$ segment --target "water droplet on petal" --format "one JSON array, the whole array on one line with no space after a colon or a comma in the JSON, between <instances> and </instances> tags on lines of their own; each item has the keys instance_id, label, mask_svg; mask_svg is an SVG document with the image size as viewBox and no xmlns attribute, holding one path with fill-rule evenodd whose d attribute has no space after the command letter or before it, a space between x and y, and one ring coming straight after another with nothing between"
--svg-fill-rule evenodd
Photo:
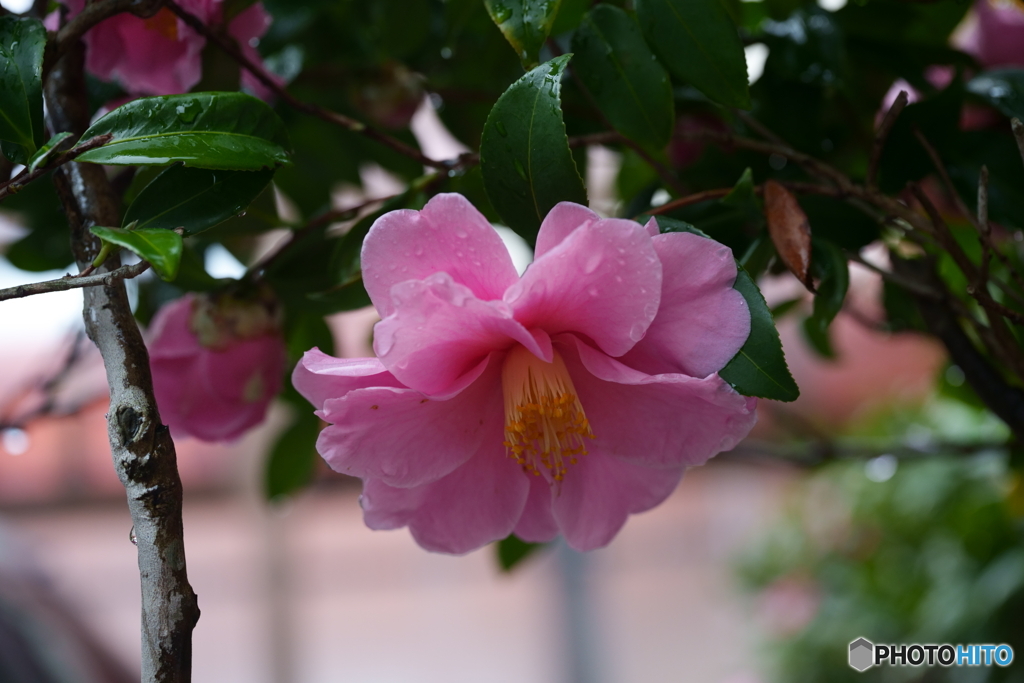
<instances>
[{"instance_id":1,"label":"water droplet on petal","mask_svg":"<svg viewBox=\"0 0 1024 683\"><path fill-rule=\"evenodd\" d=\"M639 342L645 335L647 327L645 324L638 322L633 325L630 331L629 335L631 340L635 342Z\"/></svg>"},{"instance_id":2,"label":"water droplet on petal","mask_svg":"<svg viewBox=\"0 0 1024 683\"><path fill-rule=\"evenodd\" d=\"M583 266L583 271L588 274L593 273L600 265L602 261L602 254L598 252L589 254Z\"/></svg>"}]
</instances>

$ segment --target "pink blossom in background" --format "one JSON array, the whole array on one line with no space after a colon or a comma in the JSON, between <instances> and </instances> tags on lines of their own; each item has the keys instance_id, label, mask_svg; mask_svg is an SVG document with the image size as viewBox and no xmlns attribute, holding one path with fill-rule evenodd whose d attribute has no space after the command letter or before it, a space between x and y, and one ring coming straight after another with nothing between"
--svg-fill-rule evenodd
<instances>
[{"instance_id":1,"label":"pink blossom in background","mask_svg":"<svg viewBox=\"0 0 1024 683\"><path fill-rule=\"evenodd\" d=\"M152 339L148 346L155 393L161 418L175 437L190 436L206 441L227 441L235 439L263 421L269 403L280 390L286 361L286 354L275 310L263 300L236 300L227 295L216 297L189 294L162 307L155 316L151 326Z\"/></svg>"},{"instance_id":2,"label":"pink blossom in background","mask_svg":"<svg viewBox=\"0 0 1024 683\"><path fill-rule=\"evenodd\" d=\"M984 68L990 68L1014 66L1024 66L1024 5L1013 0L976 0L974 7L975 21L964 30L955 35L953 41L954 46L974 56Z\"/></svg>"},{"instance_id":3,"label":"pink blossom in background","mask_svg":"<svg viewBox=\"0 0 1024 683\"><path fill-rule=\"evenodd\" d=\"M562 202L547 215L539 231L535 261L520 279L499 236L483 216L460 194L441 194L419 211L403 210L385 214L372 226L362 249L364 284L382 319L375 328L375 358L335 359L315 349L308 351L293 373L293 384L330 424L321 434L316 447L335 470L363 479L364 521L373 529L409 528L417 543L429 550L462 554L512 533L527 541L548 541L561 533L573 548L587 550L607 545L630 515L655 507L673 491L685 469L733 447L754 426L756 401L738 394L715 374L734 356L749 334L750 316L744 300L732 287L737 271L730 249L707 238L681 233L658 235L656 225L601 218L583 206Z\"/></svg>"},{"instance_id":4,"label":"pink blossom in background","mask_svg":"<svg viewBox=\"0 0 1024 683\"><path fill-rule=\"evenodd\" d=\"M162 8L154 16L144 19L129 13L122 13L103 21L85 34L86 54L86 70L103 80L116 80L129 92L136 95L163 95L184 93L192 89L200 80L202 73L201 56L206 40L174 15L168 8ZM227 31L237 40L245 54L259 63L260 58L252 43L266 32L270 20L261 3L256 3L232 19ZM207 24L216 25L222 19L222 0L180 0L180 6ZM258 96L266 97L267 91L246 72L242 76L242 85ZM83 10L85 0L63 0L69 9L69 19Z\"/></svg>"}]
</instances>

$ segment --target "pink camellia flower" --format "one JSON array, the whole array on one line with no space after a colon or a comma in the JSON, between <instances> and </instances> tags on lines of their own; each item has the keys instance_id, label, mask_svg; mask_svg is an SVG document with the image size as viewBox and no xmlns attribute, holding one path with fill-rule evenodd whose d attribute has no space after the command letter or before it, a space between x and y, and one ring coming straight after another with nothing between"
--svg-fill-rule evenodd
<instances>
[{"instance_id":1,"label":"pink camellia flower","mask_svg":"<svg viewBox=\"0 0 1024 683\"><path fill-rule=\"evenodd\" d=\"M280 390L286 359L276 305L263 298L241 300L228 294L213 296L188 294L160 309L154 318L149 353L155 393L161 418L175 436L188 435L207 441L231 441L263 421L269 403Z\"/></svg>"},{"instance_id":2,"label":"pink camellia flower","mask_svg":"<svg viewBox=\"0 0 1024 683\"><path fill-rule=\"evenodd\" d=\"M542 542L562 533L573 548L587 550L606 545L631 515L655 507L674 490L684 470L734 446L754 426L756 401L740 395L716 375L749 336L750 316L744 300L732 287L737 270L729 248L693 234L657 234L656 224L601 218L583 206L563 202L550 211L539 230L535 260L520 279L496 231L462 195L444 193L431 199L421 211L403 210L384 214L371 228L362 248L364 284L382 320L375 326L375 358L335 359L314 349L306 353L293 374L293 385L318 408L317 414L330 423L319 436L317 448L334 470L364 479L362 502L365 524L374 529L409 527L417 543L429 550L463 554L513 532L523 540Z\"/></svg>"},{"instance_id":3,"label":"pink camellia flower","mask_svg":"<svg viewBox=\"0 0 1024 683\"><path fill-rule=\"evenodd\" d=\"M202 72L201 56L206 40L174 15L168 8L162 8L152 17L144 19L126 12L114 16L100 23L85 34L87 71L104 80L117 80L131 94L162 95L185 93L199 82ZM228 31L246 55L259 63L260 59L252 43L266 32L271 20L259 2L234 17L228 27ZM222 0L180 0L179 4L206 24L217 24L222 18ZM242 85L258 96L266 98L266 90L243 69ZM86 0L63 0L69 9L69 18L74 18L83 8Z\"/></svg>"},{"instance_id":4,"label":"pink camellia flower","mask_svg":"<svg viewBox=\"0 0 1024 683\"><path fill-rule=\"evenodd\" d=\"M1024 4L1014 0L977 0L974 5L975 23L967 25L966 30L957 33L952 41L954 46L974 56L984 68L991 68L1009 66L1024 66Z\"/></svg>"}]
</instances>

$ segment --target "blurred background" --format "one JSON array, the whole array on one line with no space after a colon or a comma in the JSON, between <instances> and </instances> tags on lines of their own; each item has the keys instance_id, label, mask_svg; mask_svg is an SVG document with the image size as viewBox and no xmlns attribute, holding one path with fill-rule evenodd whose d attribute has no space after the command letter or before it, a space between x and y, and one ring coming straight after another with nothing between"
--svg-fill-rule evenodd
<instances>
[{"instance_id":1,"label":"blurred background","mask_svg":"<svg viewBox=\"0 0 1024 683\"><path fill-rule=\"evenodd\" d=\"M255 683L376 682L735 683L870 680L1024 681L1024 667L931 671L908 668L857 674L846 665L846 644L861 635L877 642L1009 643L1024 654L1024 489L1006 445L1010 433L965 386L964 375L927 336L887 326L881 279L870 268L853 263L847 303L831 327L831 358L807 341L800 319L811 310L811 296L790 274L767 274L759 281L777 320L790 368L803 394L794 404L760 401L758 427L738 448L689 473L667 503L631 520L609 548L582 556L557 544L535 552L510 572L503 572L492 547L461 557L432 556L417 547L406 531L372 532L361 523L359 484L318 464L312 485L294 495L266 502L264 463L292 408L279 402L266 423L234 444L178 443L189 576L204 613L195 632L194 680ZM80 292L74 291L0 303L0 612L12 626L0 627L0 650L42 653L44 664L14 657L0 681L132 681L139 664L139 587L130 518L110 461L105 422L106 383L98 355L82 334ZM593 208L607 215L621 214L632 156L594 145L585 151L586 180ZM466 150L438 118L437 103L416 87L411 129L421 149L432 158L451 158ZM402 190L406 181L381 165L367 162L330 190L338 209ZM367 356L375 312L361 309L327 318L338 356ZM215 277L237 277L245 266L223 246L203 251L206 271ZM25 211L0 211L0 251L28 234ZM58 277L68 270L25 272L0 258L0 287ZM764 42L746 49L751 82L760 78L770 51ZM270 230L247 253L254 260L280 242L287 231ZM274 198L278 216L294 215L299 197L279 190ZM522 269L531 257L523 240L502 232ZM870 264L886 266L886 250L875 244L860 252ZM822 11L842 10L843 0L821 0Z\"/></svg>"}]
</instances>

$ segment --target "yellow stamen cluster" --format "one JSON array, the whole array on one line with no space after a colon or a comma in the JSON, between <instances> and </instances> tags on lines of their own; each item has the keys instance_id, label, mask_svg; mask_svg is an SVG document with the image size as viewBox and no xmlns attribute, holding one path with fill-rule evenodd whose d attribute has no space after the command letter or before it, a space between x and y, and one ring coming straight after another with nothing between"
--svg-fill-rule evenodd
<instances>
[{"instance_id":1,"label":"yellow stamen cluster","mask_svg":"<svg viewBox=\"0 0 1024 683\"><path fill-rule=\"evenodd\" d=\"M594 437L564 362L558 353L554 353L553 362L546 363L518 344L508 354L504 363L502 376L505 404L505 445L508 455L517 461L528 474L540 475L542 468L547 470L554 481L562 481L569 465L576 464L579 458L587 454L584 439Z\"/></svg>"}]
</instances>

